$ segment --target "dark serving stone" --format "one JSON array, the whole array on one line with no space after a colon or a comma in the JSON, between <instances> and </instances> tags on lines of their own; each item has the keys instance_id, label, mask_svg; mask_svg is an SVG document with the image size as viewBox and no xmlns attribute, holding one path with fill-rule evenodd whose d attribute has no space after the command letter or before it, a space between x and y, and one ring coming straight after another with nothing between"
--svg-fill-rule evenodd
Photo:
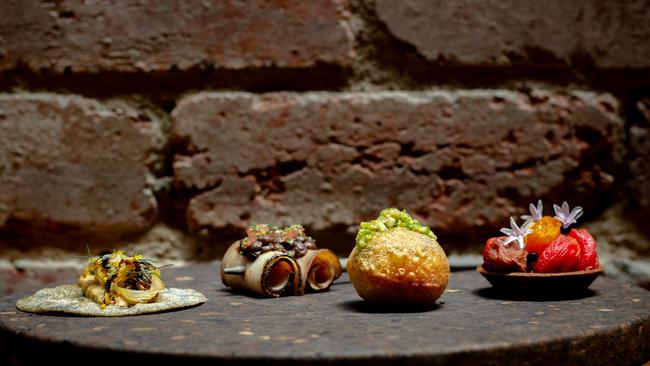
<instances>
[{"instance_id":1,"label":"dark serving stone","mask_svg":"<svg viewBox=\"0 0 650 366\"><path fill-rule=\"evenodd\" d=\"M573 293L587 290L594 281L603 271L602 266L596 269L585 270L581 271L558 273L544 273L522 272L501 273L488 271L483 266L479 266L476 271L487 279L494 288L499 291L508 291L522 295L545 296L556 296L559 294Z\"/></svg>"},{"instance_id":2,"label":"dark serving stone","mask_svg":"<svg viewBox=\"0 0 650 366\"><path fill-rule=\"evenodd\" d=\"M41 358L61 360L63 365L214 364L315 365L319 364L368 365L404 365L419 364L442 365L490 365L513 364L542 365L639 365L650 358L650 292L600 276L587 290L542 297L521 296L518 292L498 292L475 271L453 272L448 289L434 307L375 307L362 302L345 275L336 282L329 292L271 299L261 299L233 293L220 283L218 262L163 270L163 275L169 287L194 288L208 296L208 303L186 310L123 318L98 318L27 314L15 309L15 301L25 292L0 299L0 364L25 363Z\"/></svg>"}]
</instances>

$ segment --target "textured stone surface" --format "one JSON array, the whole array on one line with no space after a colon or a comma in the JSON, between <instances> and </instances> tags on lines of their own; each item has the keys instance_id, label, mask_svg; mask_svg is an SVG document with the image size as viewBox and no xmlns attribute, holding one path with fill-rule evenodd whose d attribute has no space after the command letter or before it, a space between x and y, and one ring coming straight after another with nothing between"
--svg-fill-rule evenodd
<instances>
[{"instance_id":1,"label":"textured stone surface","mask_svg":"<svg viewBox=\"0 0 650 366\"><path fill-rule=\"evenodd\" d=\"M647 224L648 212L641 209L635 210L621 202L613 205L593 221L584 225L596 239L597 243L600 263L604 265L609 275L626 282L635 283L644 287L650 289L650 239L650 229Z\"/></svg>"},{"instance_id":2,"label":"textured stone surface","mask_svg":"<svg viewBox=\"0 0 650 366\"><path fill-rule=\"evenodd\" d=\"M629 128L628 145L630 157L629 165L630 173L630 179L629 184L633 202L650 212L650 110L650 98L646 98L637 102L637 108L639 112L639 120Z\"/></svg>"},{"instance_id":3,"label":"textured stone surface","mask_svg":"<svg viewBox=\"0 0 650 366\"><path fill-rule=\"evenodd\" d=\"M468 231L499 227L511 214L522 214L527 204L538 197L558 199L570 197L573 204L594 208L597 195L610 189L613 178L607 171L613 145L622 128L616 114L617 104L610 96L585 93L565 95L539 91L529 96L505 91L486 90L470 92L417 92L269 94L259 96L241 93L202 93L182 99L173 113L173 135L178 153L173 161L175 189L197 194L188 202L187 219L191 230L243 227L252 222L279 224L301 223L317 230L357 225L359 221L374 218L381 209L390 206L406 208L437 231L467 235Z\"/></svg>"},{"instance_id":4,"label":"textured stone surface","mask_svg":"<svg viewBox=\"0 0 650 366\"><path fill-rule=\"evenodd\" d=\"M482 1L406 0L402 1L376 0L376 13L394 36L415 46L419 53L431 61L448 61L453 63L487 65L570 63L591 63L600 68L642 68L650 66L650 44L646 41L650 36L650 4L644 0L634 0L542 1L492 0Z\"/></svg>"},{"instance_id":5,"label":"textured stone surface","mask_svg":"<svg viewBox=\"0 0 650 366\"><path fill-rule=\"evenodd\" d=\"M120 364L125 362L163 364L249 364L253 362L282 365L327 364L360 365L498 365L502 364L553 365L639 365L650 357L650 315L647 310L650 299L650 292L622 285L608 278L600 277L591 286L591 291L566 296L524 299L491 291L489 284L474 271L454 272L449 287L435 306L424 308L376 307L363 303L344 274L328 292L273 299L261 299L235 294L224 288L218 279L218 262L190 267L169 269L164 278L169 286L193 288L205 294L209 301L199 307L154 315L111 319L58 316L38 316L17 311L14 303L21 293L0 301L0 363L26 361L39 355L65 358L67 363Z\"/></svg>"},{"instance_id":6,"label":"textured stone surface","mask_svg":"<svg viewBox=\"0 0 650 366\"><path fill-rule=\"evenodd\" d=\"M83 263L78 263L76 267L68 266L56 266L51 263L41 260L39 265L27 268L16 264L4 261L0 262L0 278L3 278L0 282L0 297L23 291L31 290L31 291L56 284L68 282L80 273L78 269L83 267Z\"/></svg>"},{"instance_id":7,"label":"textured stone surface","mask_svg":"<svg viewBox=\"0 0 650 366\"><path fill-rule=\"evenodd\" d=\"M350 63L353 57L351 34L345 23L346 4L344 0L303 1L299 0L242 2L233 0L185 1L142 1L132 0L109 3L101 1L72 1L11 0L0 2L0 69L14 68L19 62L36 71L45 70L81 72L156 70L185 69L205 65L212 65L217 68L235 69L265 67L310 67L319 62L343 65Z\"/></svg>"},{"instance_id":8,"label":"textured stone surface","mask_svg":"<svg viewBox=\"0 0 650 366\"><path fill-rule=\"evenodd\" d=\"M147 184L148 170L146 166L150 140L148 135L154 123L145 115L126 110L114 111L95 101L75 96L58 96L47 94L18 94L14 95L0 95L0 226L21 231L61 232L80 231L116 235L144 230L156 219L157 203Z\"/></svg>"}]
</instances>

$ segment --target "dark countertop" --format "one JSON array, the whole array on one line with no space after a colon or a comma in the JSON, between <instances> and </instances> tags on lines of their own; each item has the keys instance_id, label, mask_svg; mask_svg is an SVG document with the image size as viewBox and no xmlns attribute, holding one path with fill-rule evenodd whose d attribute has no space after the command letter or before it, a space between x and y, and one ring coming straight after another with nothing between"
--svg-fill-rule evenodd
<instances>
[{"instance_id":1,"label":"dark countertop","mask_svg":"<svg viewBox=\"0 0 650 366\"><path fill-rule=\"evenodd\" d=\"M266 364L342 363L353 364L469 364L473 365L526 364L639 365L650 358L650 292L601 277L593 283L590 292L552 299L515 299L492 291L487 281L474 271L453 272L448 289L434 308L378 308L367 305L359 298L345 275L326 293L275 299L259 299L232 293L220 283L217 262L163 270L169 287L190 287L202 292L209 298L206 304L186 310L124 318L93 318L53 315L36 315L20 312L15 307L16 299L27 294L16 294L0 300L0 364L25 362L42 357L66 357L69 363L97 364L127 362L168 363L186 361L234 364L254 361Z\"/></svg>"}]
</instances>

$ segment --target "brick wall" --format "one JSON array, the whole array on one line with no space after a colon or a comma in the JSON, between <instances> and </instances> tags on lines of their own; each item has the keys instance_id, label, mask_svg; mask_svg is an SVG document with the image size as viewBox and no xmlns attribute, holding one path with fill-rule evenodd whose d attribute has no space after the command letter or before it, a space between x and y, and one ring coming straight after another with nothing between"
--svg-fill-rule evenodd
<instances>
[{"instance_id":1,"label":"brick wall","mask_svg":"<svg viewBox=\"0 0 650 366\"><path fill-rule=\"evenodd\" d=\"M650 283L650 236L645 223L650 215L650 41L650 1L531 1L343 0L159 1L70 1L8 0L0 2L0 266L10 275L47 259L47 277L71 255L84 254L88 242L95 252L121 246L156 257L177 260L214 259L250 222L303 223L326 245L348 253L357 224L388 206L405 208L433 228L445 248L460 264L475 261L485 239L536 198L582 205L587 210L586 225L595 232L609 273L631 282Z\"/></svg>"}]
</instances>

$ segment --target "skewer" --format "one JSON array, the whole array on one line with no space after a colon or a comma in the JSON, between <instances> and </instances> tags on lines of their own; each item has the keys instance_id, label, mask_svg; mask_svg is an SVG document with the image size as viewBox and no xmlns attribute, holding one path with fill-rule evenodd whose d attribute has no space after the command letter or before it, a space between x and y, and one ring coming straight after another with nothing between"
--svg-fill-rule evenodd
<instances>
[{"instance_id":1,"label":"skewer","mask_svg":"<svg viewBox=\"0 0 650 366\"><path fill-rule=\"evenodd\" d=\"M246 270L246 266L236 266L238 267L224 268L224 274L235 275L244 275Z\"/></svg>"}]
</instances>

